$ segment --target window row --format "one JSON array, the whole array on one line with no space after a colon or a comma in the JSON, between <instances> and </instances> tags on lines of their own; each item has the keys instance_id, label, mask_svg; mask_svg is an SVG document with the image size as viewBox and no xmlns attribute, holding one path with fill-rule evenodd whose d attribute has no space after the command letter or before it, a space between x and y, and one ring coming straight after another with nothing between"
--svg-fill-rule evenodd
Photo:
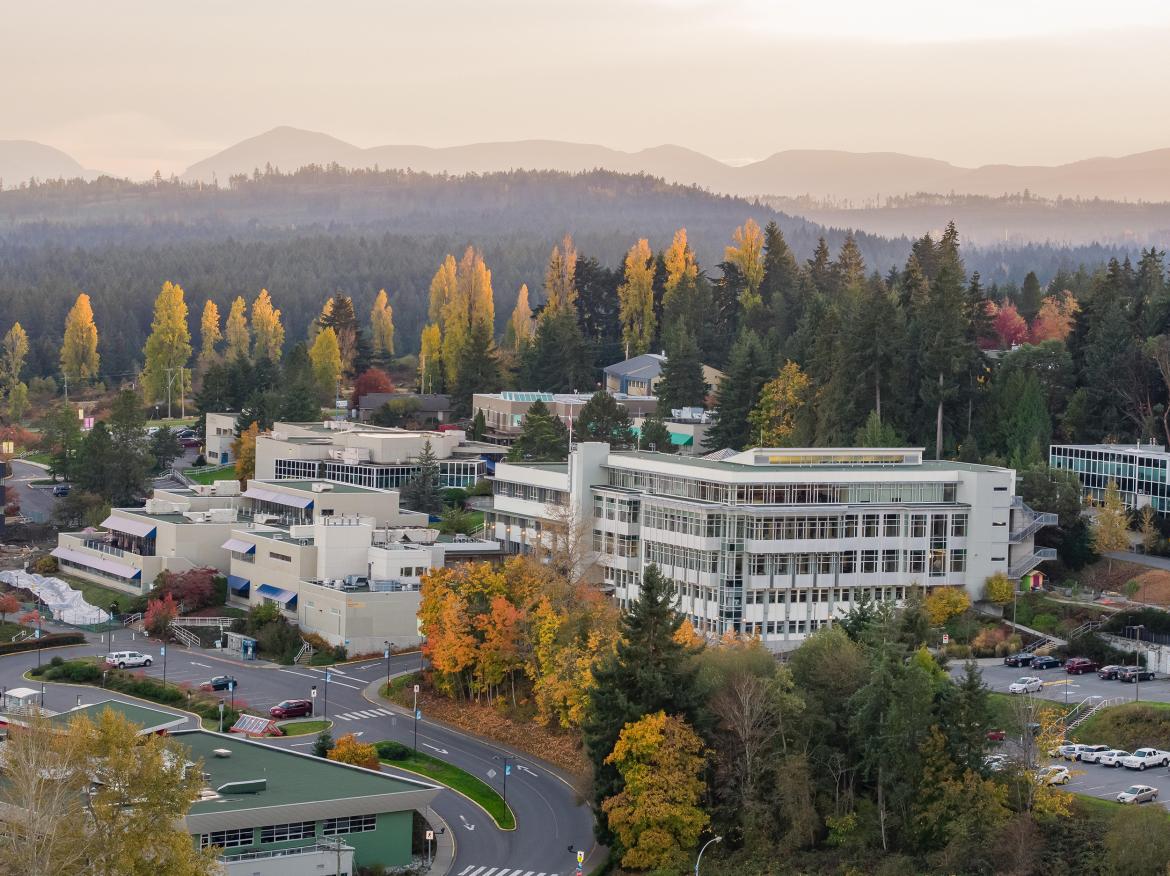
<instances>
[{"instance_id":1,"label":"window row","mask_svg":"<svg viewBox=\"0 0 1170 876\"><path fill-rule=\"evenodd\" d=\"M599 530L593 530L593 548L596 552L626 557L637 557L639 553L639 537L634 535L616 535L612 533Z\"/></svg>"},{"instance_id":2,"label":"window row","mask_svg":"<svg viewBox=\"0 0 1170 876\"><path fill-rule=\"evenodd\" d=\"M721 537L725 534L726 520L724 516L719 514L709 514L654 505L647 505L643 511L643 525L650 528L702 537Z\"/></svg>"},{"instance_id":3,"label":"window row","mask_svg":"<svg viewBox=\"0 0 1170 876\"><path fill-rule=\"evenodd\" d=\"M747 531L747 538L770 540L861 538L926 538L929 531L932 538L945 538L948 533L954 538L967 537L968 514L882 514L874 513L861 515L756 517L750 518Z\"/></svg>"},{"instance_id":4,"label":"window row","mask_svg":"<svg viewBox=\"0 0 1170 876\"><path fill-rule=\"evenodd\" d=\"M638 523L639 519L639 500L615 499L614 497L595 495L594 500L594 513L595 519L604 519L612 521Z\"/></svg>"},{"instance_id":5,"label":"window row","mask_svg":"<svg viewBox=\"0 0 1170 876\"><path fill-rule=\"evenodd\" d=\"M496 480L493 486L493 495L536 502L547 505L568 505L568 494L564 491L527 484Z\"/></svg>"},{"instance_id":6,"label":"window row","mask_svg":"<svg viewBox=\"0 0 1170 876\"><path fill-rule=\"evenodd\" d=\"M905 596L906 587L902 586L891 587L841 588L834 591L827 588L804 590L772 589L762 590L749 590L745 592L744 601L747 605L784 604L787 596L789 604L841 602L854 602L866 598L873 600L902 600Z\"/></svg>"},{"instance_id":7,"label":"window row","mask_svg":"<svg viewBox=\"0 0 1170 876\"><path fill-rule=\"evenodd\" d=\"M655 542L646 541L645 564L653 563L662 566L671 566L701 572L715 573L719 569L719 553L714 551L704 551Z\"/></svg>"},{"instance_id":8,"label":"window row","mask_svg":"<svg viewBox=\"0 0 1170 876\"><path fill-rule=\"evenodd\" d=\"M351 816L324 820L322 833L326 836L375 831L376 827L376 815L370 814L358 816Z\"/></svg>"},{"instance_id":9,"label":"window row","mask_svg":"<svg viewBox=\"0 0 1170 876\"><path fill-rule=\"evenodd\" d=\"M844 575L849 574L901 573L941 575L947 572L966 572L966 549L956 549L948 551L942 549L892 550L867 549L832 553L754 554L747 555L747 574L752 575L806 575L811 574L828 575L837 572Z\"/></svg>"}]
</instances>

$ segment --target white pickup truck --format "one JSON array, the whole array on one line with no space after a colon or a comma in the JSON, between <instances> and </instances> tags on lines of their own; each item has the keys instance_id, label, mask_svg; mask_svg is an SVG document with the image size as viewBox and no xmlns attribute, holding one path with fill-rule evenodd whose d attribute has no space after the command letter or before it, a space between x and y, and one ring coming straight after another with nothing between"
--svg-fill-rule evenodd
<instances>
[{"instance_id":1,"label":"white pickup truck","mask_svg":"<svg viewBox=\"0 0 1170 876\"><path fill-rule=\"evenodd\" d=\"M1149 767L1165 766L1170 765L1170 752L1151 748L1141 748L1134 751L1131 755L1120 759L1120 764L1128 769L1144 770Z\"/></svg>"}]
</instances>

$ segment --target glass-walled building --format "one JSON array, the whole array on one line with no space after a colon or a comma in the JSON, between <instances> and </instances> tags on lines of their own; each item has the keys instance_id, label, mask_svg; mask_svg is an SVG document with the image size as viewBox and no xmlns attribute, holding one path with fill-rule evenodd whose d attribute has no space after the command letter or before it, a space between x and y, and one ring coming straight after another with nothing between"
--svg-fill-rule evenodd
<instances>
[{"instance_id":1,"label":"glass-walled building","mask_svg":"<svg viewBox=\"0 0 1170 876\"><path fill-rule=\"evenodd\" d=\"M1126 507L1135 510L1150 504L1160 515L1170 514L1170 455L1162 445L1150 444L1133 444L1051 445L1049 463L1052 468L1073 471L1079 476L1085 498L1099 504L1103 501L1110 481L1115 482Z\"/></svg>"}]
</instances>

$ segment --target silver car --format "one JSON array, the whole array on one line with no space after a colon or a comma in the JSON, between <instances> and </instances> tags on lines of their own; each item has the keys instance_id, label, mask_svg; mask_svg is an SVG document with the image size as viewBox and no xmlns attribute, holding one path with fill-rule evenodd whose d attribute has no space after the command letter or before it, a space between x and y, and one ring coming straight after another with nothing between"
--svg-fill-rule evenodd
<instances>
[{"instance_id":1,"label":"silver car","mask_svg":"<svg viewBox=\"0 0 1170 876\"><path fill-rule=\"evenodd\" d=\"M1103 745L1087 745L1077 754L1077 759L1085 763L1099 763L1099 759L1103 754L1114 751L1109 746Z\"/></svg>"},{"instance_id":2,"label":"silver car","mask_svg":"<svg viewBox=\"0 0 1170 876\"><path fill-rule=\"evenodd\" d=\"M1138 804L1157 800L1159 791L1155 788L1147 785L1132 785L1124 791L1120 792L1116 798L1119 803L1126 804Z\"/></svg>"},{"instance_id":3,"label":"silver car","mask_svg":"<svg viewBox=\"0 0 1170 876\"><path fill-rule=\"evenodd\" d=\"M1017 694L1038 692L1043 689L1043 683L1041 679L1037 677L1021 677L1017 681L1010 684L1008 689L1010 694Z\"/></svg>"},{"instance_id":4,"label":"silver car","mask_svg":"<svg viewBox=\"0 0 1170 876\"><path fill-rule=\"evenodd\" d=\"M1120 768L1122 759L1130 756L1130 752L1118 749L1114 749L1098 755L1096 762L1103 766L1115 768Z\"/></svg>"}]
</instances>

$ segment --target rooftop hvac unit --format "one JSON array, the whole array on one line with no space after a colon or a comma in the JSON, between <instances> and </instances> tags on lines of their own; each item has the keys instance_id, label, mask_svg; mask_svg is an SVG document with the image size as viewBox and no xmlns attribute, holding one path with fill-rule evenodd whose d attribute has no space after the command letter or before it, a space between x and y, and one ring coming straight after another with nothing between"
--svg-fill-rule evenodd
<instances>
[{"instance_id":1,"label":"rooftop hvac unit","mask_svg":"<svg viewBox=\"0 0 1170 876\"><path fill-rule=\"evenodd\" d=\"M328 492L333 490L333 484L324 482L313 482L311 485L311 490L316 493Z\"/></svg>"},{"instance_id":2,"label":"rooftop hvac unit","mask_svg":"<svg viewBox=\"0 0 1170 876\"><path fill-rule=\"evenodd\" d=\"M215 480L212 485L212 491L214 495L221 496L234 496L239 495L240 491L238 480L230 479Z\"/></svg>"},{"instance_id":3,"label":"rooftop hvac unit","mask_svg":"<svg viewBox=\"0 0 1170 876\"><path fill-rule=\"evenodd\" d=\"M405 530L406 538L413 543L429 545L435 543L439 535L438 529L419 528Z\"/></svg>"},{"instance_id":4,"label":"rooftop hvac unit","mask_svg":"<svg viewBox=\"0 0 1170 876\"><path fill-rule=\"evenodd\" d=\"M208 511L209 518L211 522L221 523L234 522L236 519L236 510L233 508L213 508Z\"/></svg>"},{"instance_id":5,"label":"rooftop hvac unit","mask_svg":"<svg viewBox=\"0 0 1170 876\"><path fill-rule=\"evenodd\" d=\"M182 515L192 523L201 523L209 521L209 513L201 511L193 512L188 511Z\"/></svg>"},{"instance_id":6,"label":"rooftop hvac unit","mask_svg":"<svg viewBox=\"0 0 1170 876\"><path fill-rule=\"evenodd\" d=\"M278 515L263 513L256 513L253 517L254 522L258 524L266 524L278 522L280 518Z\"/></svg>"}]
</instances>

